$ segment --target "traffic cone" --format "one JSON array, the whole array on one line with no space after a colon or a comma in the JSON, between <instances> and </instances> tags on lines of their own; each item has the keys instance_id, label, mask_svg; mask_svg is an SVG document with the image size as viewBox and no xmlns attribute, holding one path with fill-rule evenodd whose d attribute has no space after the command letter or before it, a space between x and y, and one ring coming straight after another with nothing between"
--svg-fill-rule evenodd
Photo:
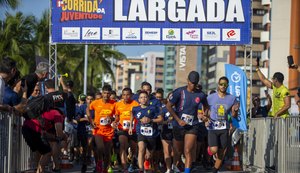
<instances>
[{"instance_id":1,"label":"traffic cone","mask_svg":"<svg viewBox=\"0 0 300 173\"><path fill-rule=\"evenodd\" d=\"M73 165L69 160L68 156L67 155L63 155L61 161L61 169L70 169L74 166Z\"/></svg>"},{"instance_id":2,"label":"traffic cone","mask_svg":"<svg viewBox=\"0 0 300 173\"><path fill-rule=\"evenodd\" d=\"M234 171L240 171L243 169L241 169L239 157L238 152L238 148L236 145L234 148L234 158L231 165L231 170Z\"/></svg>"}]
</instances>

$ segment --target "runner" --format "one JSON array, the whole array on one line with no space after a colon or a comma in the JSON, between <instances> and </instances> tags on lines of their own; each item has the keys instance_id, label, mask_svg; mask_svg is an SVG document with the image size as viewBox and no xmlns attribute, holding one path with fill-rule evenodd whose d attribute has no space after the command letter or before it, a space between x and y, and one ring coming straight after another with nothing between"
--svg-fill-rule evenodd
<instances>
[{"instance_id":1,"label":"runner","mask_svg":"<svg viewBox=\"0 0 300 173\"><path fill-rule=\"evenodd\" d=\"M145 166L148 166L152 155L154 150L155 150L156 142L157 137L159 136L157 123L159 123L163 121L163 117L161 115L160 116L157 108L148 104L148 101L149 97L147 92L142 90L139 94L139 98L140 106L132 108L132 113L130 123L129 135L133 135L134 124L133 126L134 117L137 121L136 130L138 137L138 164L140 172L143 172L146 167L144 167L144 162L146 159ZM146 147L150 152L148 153L150 154L145 156L146 152Z\"/></svg>"},{"instance_id":2,"label":"runner","mask_svg":"<svg viewBox=\"0 0 300 173\"><path fill-rule=\"evenodd\" d=\"M199 81L199 72L193 71L188 74L187 86L181 87L175 90L169 98L171 100L167 104L167 108L170 113L176 121L173 121L173 127L174 143L173 141L175 151L174 156L174 171L178 173L178 169L176 168L176 164L178 164L180 157L184 150L185 160L185 173L190 173L193 159L193 148L197 146L195 146L197 138L197 134L199 130L199 123L197 113L198 115L198 109L202 109L201 103L206 107L207 103L205 94L201 92L196 92L197 90L196 86ZM175 111L173 110L172 106L175 106Z\"/></svg>"},{"instance_id":3,"label":"runner","mask_svg":"<svg viewBox=\"0 0 300 173\"><path fill-rule=\"evenodd\" d=\"M110 85L105 85L102 89L102 99L99 99L94 101L90 104L89 108L86 112L89 119L94 129L93 133L94 135L96 147L95 151L96 155L95 154L96 166L96 171L99 173L104 173L108 172L108 168L110 165L111 155L112 139L114 135L114 130L111 125L113 118L115 107L115 101L109 99L112 89ZM90 110L95 110L95 117L93 123L91 117ZM102 163L104 163L103 167Z\"/></svg>"},{"instance_id":4,"label":"runner","mask_svg":"<svg viewBox=\"0 0 300 173\"><path fill-rule=\"evenodd\" d=\"M228 114L229 116L230 112L232 117L237 117L239 108L239 103L237 102L236 97L226 92L229 82L228 78L224 76L219 79L218 86L218 91L215 93L209 95L207 99L209 106L209 110L208 115L200 115L202 119L208 126L208 146L209 144L208 153L216 156L216 161L213 170L214 173L217 173L221 166L224 158L229 140L229 133L230 123L228 119Z\"/></svg>"},{"instance_id":5,"label":"runner","mask_svg":"<svg viewBox=\"0 0 300 173\"><path fill-rule=\"evenodd\" d=\"M171 173L172 160L173 150L172 139L173 141L173 131L172 133L173 126L172 124L173 118L168 111L166 107L166 105L169 100L170 99L168 99L171 94L170 92L167 97L167 100L164 100L164 103L162 107L162 113L164 117L164 118L161 134L161 139L163 147L163 154L166 166L167 169L165 173Z\"/></svg>"},{"instance_id":6,"label":"runner","mask_svg":"<svg viewBox=\"0 0 300 173\"><path fill-rule=\"evenodd\" d=\"M114 124L118 129L118 137L120 144L120 155L121 161L123 168L123 172L133 172L132 163L131 166L130 166L127 171L127 154L128 144L130 141L130 146L133 151L133 157L135 157L136 153L135 151L137 146L136 141L137 143L137 135L136 137L135 127L133 130L133 134L129 136L128 132L130 125L130 120L133 106L134 107L139 106L138 102L131 100L132 94L132 90L129 88L124 88L122 92L122 99L120 102L116 103L116 120ZM136 124L136 121L134 121L133 126L137 125Z\"/></svg>"}]
</instances>

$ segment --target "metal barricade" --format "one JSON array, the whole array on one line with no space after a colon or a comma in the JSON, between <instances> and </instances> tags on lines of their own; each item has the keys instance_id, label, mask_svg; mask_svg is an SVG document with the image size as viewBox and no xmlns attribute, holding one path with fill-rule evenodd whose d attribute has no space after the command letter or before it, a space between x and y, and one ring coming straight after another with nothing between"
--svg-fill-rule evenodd
<instances>
[{"instance_id":1,"label":"metal barricade","mask_svg":"<svg viewBox=\"0 0 300 173\"><path fill-rule=\"evenodd\" d=\"M267 167L275 166L275 172L282 173L300 173L300 133L300 117L291 117L286 119L260 118L251 119L251 122L249 123L248 138L248 148L247 146L248 160L250 165L259 169L265 171Z\"/></svg>"},{"instance_id":2,"label":"metal barricade","mask_svg":"<svg viewBox=\"0 0 300 173\"><path fill-rule=\"evenodd\" d=\"M21 127L23 123L22 118L16 115L5 112L0 112L0 139L1 137L0 144L0 173L18 173L27 170L34 169L34 165L30 165L30 161L33 155L23 138L21 132Z\"/></svg>"}]
</instances>

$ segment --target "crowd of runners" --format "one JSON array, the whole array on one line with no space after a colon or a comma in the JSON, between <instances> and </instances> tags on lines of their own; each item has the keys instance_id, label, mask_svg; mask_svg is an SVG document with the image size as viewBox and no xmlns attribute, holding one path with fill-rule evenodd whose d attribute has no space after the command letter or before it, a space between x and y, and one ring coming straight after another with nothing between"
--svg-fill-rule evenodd
<instances>
[{"instance_id":1,"label":"crowd of runners","mask_svg":"<svg viewBox=\"0 0 300 173\"><path fill-rule=\"evenodd\" d=\"M87 94L89 95L80 94L76 106L75 116L71 118L67 116L65 124L65 133L68 140L68 147L62 147L63 154L68 154L71 161L80 159L82 164L82 172L86 171L88 165L94 165L94 172L101 173L110 172L112 168L121 172L163 172L167 173L174 172L182 172L189 173L197 164L201 164L205 169L212 169L215 173L221 168L223 160L226 154L227 146L231 143L230 139L231 119L238 116L239 104L235 96L226 93L229 81L226 77L221 77L218 82L218 89L207 96L201 89L198 72L192 71L187 78L187 85L176 89L167 95L166 99L163 98L164 94L162 89L153 92L151 84L147 82L143 82L139 91L134 94L130 88L123 88L120 99L108 84L102 87L102 92L95 95ZM65 88L69 87L61 79L60 81ZM54 169L60 170L58 164Z\"/></svg>"},{"instance_id":2,"label":"crowd of runners","mask_svg":"<svg viewBox=\"0 0 300 173\"><path fill-rule=\"evenodd\" d=\"M18 111L25 119L22 129L23 137L32 151L36 153L37 173L48 172L50 163L52 172L61 172L62 166L62 160L66 155L69 161L78 161L82 164L81 172L86 172L89 165L94 165L94 172L101 173L111 172L112 168L121 172L182 172L189 173L197 164L201 164L205 168L209 168L216 172L220 169L228 147L230 143L230 134L232 130L231 119L238 116L239 104L235 96L231 95L226 92L229 82L226 77L221 77L218 81L217 91L206 94L201 89L199 72L191 71L187 77L187 85L174 90L165 97L162 88L153 92L151 84L147 82L143 82L139 91L134 94L130 88L124 88L119 99L110 85L104 85L100 93L86 95L82 94L75 98L73 91L74 85L72 81L66 81L60 76L59 83L62 87L63 91L55 90L55 82L52 78L45 80L49 71L47 62L38 64L35 72L21 78L17 73L16 63L8 58L1 62L1 73L7 84L7 90L18 88L22 98L21 102L9 103L15 96L16 100L19 95L7 95L14 92L4 92L5 104L1 109L11 111Z\"/></svg>"}]
</instances>

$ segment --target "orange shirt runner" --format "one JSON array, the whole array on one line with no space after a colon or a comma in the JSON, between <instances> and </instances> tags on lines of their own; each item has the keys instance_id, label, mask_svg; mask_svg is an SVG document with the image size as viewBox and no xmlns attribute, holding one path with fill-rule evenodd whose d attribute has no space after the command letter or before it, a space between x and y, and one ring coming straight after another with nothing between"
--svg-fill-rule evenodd
<instances>
[{"instance_id":1,"label":"orange shirt runner","mask_svg":"<svg viewBox=\"0 0 300 173\"><path fill-rule=\"evenodd\" d=\"M95 110L95 114L94 123L96 127L93 132L94 135L99 135L103 137L104 141L111 141L114 135L114 130L111 125L111 123L107 118L108 116L112 118L115 113L115 102L114 100L110 100L106 103L101 99L97 100L96 100L91 103L89 109L91 110Z\"/></svg>"},{"instance_id":2,"label":"orange shirt runner","mask_svg":"<svg viewBox=\"0 0 300 173\"><path fill-rule=\"evenodd\" d=\"M119 123L118 128L119 130L128 131L130 126L130 120L131 116L132 108L136 106L139 106L139 103L134 100L133 100L128 103L125 103L122 99L120 102L116 103L115 112L119 117ZM137 124L136 119L133 120L134 128L136 124ZM132 131L135 131L135 127L134 130Z\"/></svg>"}]
</instances>

